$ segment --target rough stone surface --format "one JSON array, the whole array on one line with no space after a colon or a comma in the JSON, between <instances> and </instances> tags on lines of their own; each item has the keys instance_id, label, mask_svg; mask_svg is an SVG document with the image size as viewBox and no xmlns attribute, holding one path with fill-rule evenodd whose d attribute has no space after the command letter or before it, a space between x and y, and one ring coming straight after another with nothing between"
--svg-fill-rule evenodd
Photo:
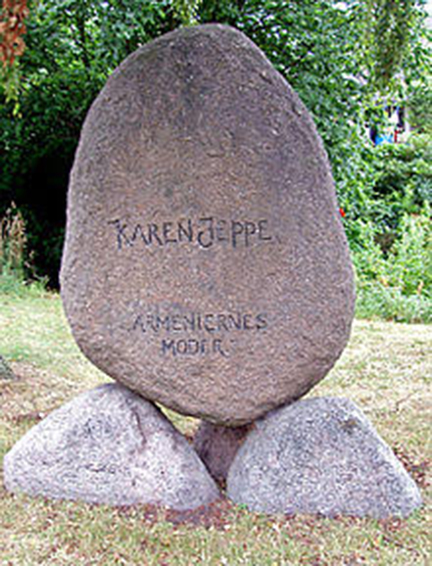
<instances>
[{"instance_id":1,"label":"rough stone surface","mask_svg":"<svg viewBox=\"0 0 432 566\"><path fill-rule=\"evenodd\" d=\"M70 179L67 215L67 230L61 275L61 288L64 305L74 336L85 355L107 374L150 399L183 413L197 416L217 424L236 426L251 422L271 409L300 397L327 374L347 343L353 315L354 297L352 269L327 157L313 123L303 104L258 48L240 32L217 24L176 30L137 50L115 71L92 106L85 122Z\"/></svg>"},{"instance_id":2,"label":"rough stone surface","mask_svg":"<svg viewBox=\"0 0 432 566\"><path fill-rule=\"evenodd\" d=\"M0 355L0 380L14 380L17 378L16 377L12 370L9 366L5 359Z\"/></svg>"},{"instance_id":3,"label":"rough stone surface","mask_svg":"<svg viewBox=\"0 0 432 566\"><path fill-rule=\"evenodd\" d=\"M331 517L337 515L366 516L381 518L400 516L406 517L422 503L419 489L390 449L379 436L364 414L350 400L333 398L317 398L301 401L274 411L258 422L237 453L229 472L227 484L228 496L235 502L245 504L254 511L271 512L318 514Z\"/></svg>"},{"instance_id":4,"label":"rough stone surface","mask_svg":"<svg viewBox=\"0 0 432 566\"><path fill-rule=\"evenodd\" d=\"M212 477L219 482L225 482L232 462L240 446L254 425L249 425L232 428L215 425L202 421L194 437L194 447L197 453L206 466Z\"/></svg>"},{"instance_id":5,"label":"rough stone surface","mask_svg":"<svg viewBox=\"0 0 432 566\"><path fill-rule=\"evenodd\" d=\"M127 505L139 503L157 504L179 510L192 509L217 499L219 495L217 487L193 449L186 440L171 424L155 406L120 385L106 384L81 395L52 413L24 436L4 458L4 474L6 489L15 492L22 491L31 495L42 495L57 499L68 499L115 505Z\"/></svg>"}]
</instances>

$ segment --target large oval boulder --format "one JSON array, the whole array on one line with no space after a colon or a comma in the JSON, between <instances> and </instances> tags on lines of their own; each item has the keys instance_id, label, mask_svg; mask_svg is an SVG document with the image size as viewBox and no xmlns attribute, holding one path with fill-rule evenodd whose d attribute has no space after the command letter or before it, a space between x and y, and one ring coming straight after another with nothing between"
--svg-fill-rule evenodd
<instances>
[{"instance_id":1,"label":"large oval boulder","mask_svg":"<svg viewBox=\"0 0 432 566\"><path fill-rule=\"evenodd\" d=\"M338 211L329 163L312 120L300 99L254 44L240 32L219 24L177 30L137 50L115 71L92 106L85 122L70 179L67 215L67 230L61 275L61 289L65 309L76 340L87 357L106 373L144 396L183 413L198 416L218 424L239 425L250 422L271 409L303 395L329 371L347 343L353 314L354 296L352 271L346 240Z\"/></svg>"}]
</instances>

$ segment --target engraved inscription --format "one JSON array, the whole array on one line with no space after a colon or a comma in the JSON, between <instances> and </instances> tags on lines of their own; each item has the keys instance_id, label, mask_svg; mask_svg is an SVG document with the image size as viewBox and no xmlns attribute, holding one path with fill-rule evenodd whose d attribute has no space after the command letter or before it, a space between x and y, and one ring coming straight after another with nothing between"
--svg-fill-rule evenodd
<instances>
[{"instance_id":1,"label":"engraved inscription","mask_svg":"<svg viewBox=\"0 0 432 566\"><path fill-rule=\"evenodd\" d=\"M194 220L190 218L186 218L175 221L164 221L149 223L141 223L129 224L121 219L115 219L108 222L113 228L113 235L118 250L138 246L150 247L149 246L161 247L177 245L195 245L203 249L208 249L215 245L225 245L231 248L248 247L252 245L261 244L271 241L273 238L270 232L268 219L248 220L219 219L212 216L207 216Z\"/></svg>"},{"instance_id":2,"label":"engraved inscription","mask_svg":"<svg viewBox=\"0 0 432 566\"><path fill-rule=\"evenodd\" d=\"M136 314L132 325L129 330L137 333L158 337L161 355L182 356L199 356L213 354L229 357L229 335L234 333L243 332L251 333L265 331L268 327L268 322L266 314L262 313L255 314L238 312L232 313L196 313L192 312L185 314L164 314L142 313Z\"/></svg>"},{"instance_id":3,"label":"engraved inscription","mask_svg":"<svg viewBox=\"0 0 432 566\"><path fill-rule=\"evenodd\" d=\"M170 354L174 356L181 355L205 355L210 353L219 354L224 357L228 357L228 352L222 346L222 339L213 339L209 340L205 339L180 339L176 340L172 339L163 339L161 343L161 350L163 355Z\"/></svg>"}]
</instances>

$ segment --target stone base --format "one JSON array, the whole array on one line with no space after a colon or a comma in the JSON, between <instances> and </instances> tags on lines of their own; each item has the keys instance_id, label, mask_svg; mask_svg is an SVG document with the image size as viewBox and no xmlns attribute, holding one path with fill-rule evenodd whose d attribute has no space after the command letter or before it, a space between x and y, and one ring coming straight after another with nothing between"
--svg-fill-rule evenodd
<instances>
[{"instance_id":1,"label":"stone base","mask_svg":"<svg viewBox=\"0 0 432 566\"><path fill-rule=\"evenodd\" d=\"M202 420L194 438L194 447L197 453L206 466L211 476L218 482L225 482L232 462L236 454L242 443L254 425L252 424L233 428L214 425Z\"/></svg>"},{"instance_id":2,"label":"stone base","mask_svg":"<svg viewBox=\"0 0 432 566\"><path fill-rule=\"evenodd\" d=\"M301 513L322 515L330 517L341 515L364 517L385 518L397 516L405 517L422 504L421 495L416 485L391 450L379 436L364 414L350 400L333 398L315 398L297 402L272 412L257 422L240 448L229 471L227 482L228 497L238 504L245 504L249 509L261 512L293 514Z\"/></svg>"},{"instance_id":3,"label":"stone base","mask_svg":"<svg viewBox=\"0 0 432 566\"><path fill-rule=\"evenodd\" d=\"M219 496L218 488L191 446L154 405L122 386L114 384L106 384L79 396L55 411L26 434L4 458L4 475L6 488L10 491L44 496L57 499L67 499L114 505L129 505L139 503L156 504L179 510L193 509L216 500Z\"/></svg>"}]
</instances>

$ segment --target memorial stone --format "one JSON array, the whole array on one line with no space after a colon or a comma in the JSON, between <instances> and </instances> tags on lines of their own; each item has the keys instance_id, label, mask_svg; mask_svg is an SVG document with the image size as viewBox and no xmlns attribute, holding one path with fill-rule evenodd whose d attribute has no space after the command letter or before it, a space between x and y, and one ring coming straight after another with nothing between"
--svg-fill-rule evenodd
<instances>
[{"instance_id":1,"label":"memorial stone","mask_svg":"<svg viewBox=\"0 0 432 566\"><path fill-rule=\"evenodd\" d=\"M68 199L66 240L61 273L61 294L73 334L84 354L107 374L145 397L185 414L194 415L217 424L235 426L249 423L272 409L300 397L329 372L348 341L354 306L353 276L347 244L338 210L329 163L311 117L298 97L262 53L243 33L223 25L205 25L174 31L142 47L126 59L113 74L91 108L84 125L71 176Z\"/></svg>"}]
</instances>

